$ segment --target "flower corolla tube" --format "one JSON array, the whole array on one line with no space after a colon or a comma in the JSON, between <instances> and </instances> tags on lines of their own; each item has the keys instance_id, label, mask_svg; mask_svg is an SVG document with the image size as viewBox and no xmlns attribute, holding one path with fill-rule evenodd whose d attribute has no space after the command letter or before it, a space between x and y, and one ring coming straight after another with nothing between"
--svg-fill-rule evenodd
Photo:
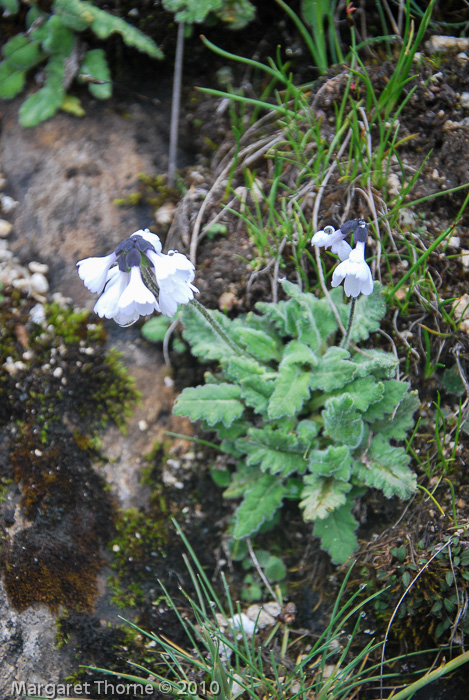
<instances>
[{"instance_id":1,"label":"flower corolla tube","mask_svg":"<svg viewBox=\"0 0 469 700\"><path fill-rule=\"evenodd\" d=\"M355 219L345 222L337 231L331 226L327 226L313 236L311 243L319 247L331 248L331 251L337 255L341 261L333 273L332 282L334 288L344 282L345 295L357 298L360 294L369 295L373 292L373 281L371 271L365 259L365 245L368 233L368 225L363 219ZM353 233L355 245L353 250L345 238Z\"/></svg>"},{"instance_id":2,"label":"flower corolla tube","mask_svg":"<svg viewBox=\"0 0 469 700\"><path fill-rule=\"evenodd\" d=\"M192 283L195 275L194 265L182 254L172 250L164 255L159 237L146 229L136 231L128 238L121 242L111 254L103 257L92 257L81 260L77 264L79 276L90 291L101 295L93 309L98 316L113 319L121 326L127 326L136 322L140 316L145 316L155 311L171 317L176 313L178 305L190 302L198 290Z\"/></svg>"}]
</instances>

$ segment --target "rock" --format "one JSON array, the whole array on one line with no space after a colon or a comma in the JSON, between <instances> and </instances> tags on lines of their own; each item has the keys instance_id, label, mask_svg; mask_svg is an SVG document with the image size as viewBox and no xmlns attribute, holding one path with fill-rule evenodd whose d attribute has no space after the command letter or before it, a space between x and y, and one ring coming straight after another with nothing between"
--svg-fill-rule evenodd
<instances>
[{"instance_id":1,"label":"rock","mask_svg":"<svg viewBox=\"0 0 469 700\"><path fill-rule=\"evenodd\" d=\"M7 220L1 219L0 220L0 238L4 238L8 237L13 229L13 225L9 222Z\"/></svg>"},{"instance_id":2,"label":"rock","mask_svg":"<svg viewBox=\"0 0 469 700\"><path fill-rule=\"evenodd\" d=\"M169 226L173 220L176 207L173 203L168 203L158 208L155 212L155 219L158 224L162 226Z\"/></svg>"},{"instance_id":3,"label":"rock","mask_svg":"<svg viewBox=\"0 0 469 700\"><path fill-rule=\"evenodd\" d=\"M448 36L442 36L434 35L426 42L425 47L428 54L443 53L452 51L465 52L469 50L469 38L454 37Z\"/></svg>"},{"instance_id":4,"label":"rock","mask_svg":"<svg viewBox=\"0 0 469 700\"><path fill-rule=\"evenodd\" d=\"M12 212L17 206L19 203L10 196L6 195L0 195L0 207L3 213L8 214Z\"/></svg>"},{"instance_id":5,"label":"rock","mask_svg":"<svg viewBox=\"0 0 469 700\"><path fill-rule=\"evenodd\" d=\"M46 294L49 289L49 284L47 279L42 273L38 272L34 272L31 277L29 283L30 281L31 290L39 294Z\"/></svg>"}]
</instances>

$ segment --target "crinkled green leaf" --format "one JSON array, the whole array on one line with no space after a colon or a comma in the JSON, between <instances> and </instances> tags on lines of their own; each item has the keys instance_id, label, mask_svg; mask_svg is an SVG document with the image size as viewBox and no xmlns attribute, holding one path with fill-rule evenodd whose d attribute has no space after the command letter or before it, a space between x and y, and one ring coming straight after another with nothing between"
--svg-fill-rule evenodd
<instances>
[{"instance_id":1,"label":"crinkled green leaf","mask_svg":"<svg viewBox=\"0 0 469 700\"><path fill-rule=\"evenodd\" d=\"M280 507L286 490L281 478L273 476L269 474L263 474L257 481L253 487L246 492L244 500L238 508L235 514L235 524L233 532L234 539L240 539L251 536L257 532L265 522L270 521Z\"/></svg>"},{"instance_id":2,"label":"crinkled green leaf","mask_svg":"<svg viewBox=\"0 0 469 700\"><path fill-rule=\"evenodd\" d=\"M305 447L294 433L283 433L267 425L263 429L252 428L248 429L246 438L239 438L236 442L236 447L247 456L246 464L251 465L260 465L262 471L287 476L295 472L303 473L307 467L307 463L303 455Z\"/></svg>"},{"instance_id":3,"label":"crinkled green leaf","mask_svg":"<svg viewBox=\"0 0 469 700\"><path fill-rule=\"evenodd\" d=\"M231 29L237 30L243 28L255 17L256 9L252 3L247 0L231 0L228 2L223 2L220 8L216 12L217 17L222 21L227 23Z\"/></svg>"},{"instance_id":4,"label":"crinkled green leaf","mask_svg":"<svg viewBox=\"0 0 469 700\"><path fill-rule=\"evenodd\" d=\"M257 310L263 314L265 319L275 327L280 337L284 337L288 335L287 324L287 307L289 302L281 301L276 303L272 302L257 302L255 306Z\"/></svg>"},{"instance_id":5,"label":"crinkled green leaf","mask_svg":"<svg viewBox=\"0 0 469 700\"><path fill-rule=\"evenodd\" d=\"M278 339L262 330L235 323L233 329L233 335L238 343L242 346L247 349L249 353L261 361L268 362L279 359L281 344Z\"/></svg>"},{"instance_id":6,"label":"crinkled green leaf","mask_svg":"<svg viewBox=\"0 0 469 700\"><path fill-rule=\"evenodd\" d=\"M42 45L45 52L52 54L59 54L63 56L68 56L72 51L74 44L74 35L72 30L64 25L59 16L52 15L43 26L45 31L47 32L43 40Z\"/></svg>"},{"instance_id":7,"label":"crinkled green leaf","mask_svg":"<svg viewBox=\"0 0 469 700\"><path fill-rule=\"evenodd\" d=\"M378 382L375 378L371 376L361 378L355 379L349 383L342 389L340 395L337 391L333 393L334 396L343 395L344 392L352 397L354 407L363 413L372 404L374 404L382 398L384 393L384 386L382 382Z\"/></svg>"},{"instance_id":8,"label":"crinkled green leaf","mask_svg":"<svg viewBox=\"0 0 469 700\"><path fill-rule=\"evenodd\" d=\"M25 70L13 68L8 62L4 61L0 63L0 99L11 99L21 92L24 87L26 78Z\"/></svg>"},{"instance_id":9,"label":"crinkled green leaf","mask_svg":"<svg viewBox=\"0 0 469 700\"><path fill-rule=\"evenodd\" d=\"M370 296L360 295L355 305L355 309L350 337L355 342L366 340L370 334L376 331L380 328L382 319L385 315L386 311L386 302L383 293L383 286L379 283L375 281L373 293ZM346 319L342 316L344 324L348 321L348 314Z\"/></svg>"},{"instance_id":10,"label":"crinkled green leaf","mask_svg":"<svg viewBox=\"0 0 469 700\"><path fill-rule=\"evenodd\" d=\"M102 49L94 49L86 52L82 65L81 65L78 77L79 82L86 82L90 78L99 82L95 83L91 82L87 82L88 88L91 94L98 99L107 99L111 97L112 91L112 85L110 72L105 53ZM155 318L146 323L150 323Z\"/></svg>"},{"instance_id":11,"label":"crinkled green leaf","mask_svg":"<svg viewBox=\"0 0 469 700\"><path fill-rule=\"evenodd\" d=\"M314 528L314 534L321 539L321 543L322 549L326 550L330 555L333 563L338 564L344 563L358 548L358 542L354 532L359 525L350 512L354 502L349 502L333 512L324 520L316 521Z\"/></svg>"},{"instance_id":12,"label":"crinkled green leaf","mask_svg":"<svg viewBox=\"0 0 469 700\"><path fill-rule=\"evenodd\" d=\"M24 88L26 76L26 71L43 60L44 56L40 49L39 42L32 41L22 34L17 34L4 45L3 49L3 53L5 60L0 63L0 98L7 99L11 99L21 92Z\"/></svg>"},{"instance_id":13,"label":"crinkled green leaf","mask_svg":"<svg viewBox=\"0 0 469 700\"><path fill-rule=\"evenodd\" d=\"M300 341L292 340L284 347L280 367L291 364L307 365L309 367L316 367L319 362L318 358L308 345Z\"/></svg>"},{"instance_id":14,"label":"crinkled green leaf","mask_svg":"<svg viewBox=\"0 0 469 700\"><path fill-rule=\"evenodd\" d=\"M225 377L231 381L235 382L239 382L243 379L254 376L269 376L273 379L275 376L275 371L270 371L263 365L248 357L237 355L233 355L226 361L222 362Z\"/></svg>"},{"instance_id":15,"label":"crinkled green leaf","mask_svg":"<svg viewBox=\"0 0 469 700\"><path fill-rule=\"evenodd\" d=\"M376 435L373 439L369 449L360 462L356 461L353 470L355 475L364 484L381 490L387 498L398 496L403 499L408 499L417 489L416 476L407 466L410 458L402 447L393 447L382 435Z\"/></svg>"},{"instance_id":16,"label":"crinkled green leaf","mask_svg":"<svg viewBox=\"0 0 469 700\"><path fill-rule=\"evenodd\" d=\"M305 521L309 521L322 520L329 517L330 513L346 503L346 494L351 488L351 484L331 478L325 478L311 474L304 476L304 487L301 494L301 499L300 506L303 510L303 516Z\"/></svg>"},{"instance_id":17,"label":"crinkled green leaf","mask_svg":"<svg viewBox=\"0 0 469 700\"><path fill-rule=\"evenodd\" d=\"M223 493L223 497L230 499L244 497L245 492L253 488L253 487L262 476L260 469L256 467L249 466L244 462L240 461L238 464L237 469L232 475L231 481L229 485Z\"/></svg>"},{"instance_id":18,"label":"crinkled green leaf","mask_svg":"<svg viewBox=\"0 0 469 700\"><path fill-rule=\"evenodd\" d=\"M308 455L308 469L315 475L327 477L333 475L335 479L345 481L350 478L352 464L352 460L349 449L346 445L335 446L330 444L327 448L322 450L316 449L311 450Z\"/></svg>"},{"instance_id":19,"label":"crinkled green leaf","mask_svg":"<svg viewBox=\"0 0 469 700\"><path fill-rule=\"evenodd\" d=\"M244 410L244 406L240 400L241 392L239 387L231 384L222 383L220 384L211 384L195 387L191 387L184 389L177 399L173 410L174 414L188 417L193 421L203 419L209 426L213 426L217 423L222 423L226 426L230 426L236 419L240 418Z\"/></svg>"},{"instance_id":20,"label":"crinkled green leaf","mask_svg":"<svg viewBox=\"0 0 469 700\"><path fill-rule=\"evenodd\" d=\"M175 18L177 22L196 23L200 23L204 21L209 13L219 10L222 6L222 0L163 0L163 4L166 10L175 13Z\"/></svg>"},{"instance_id":21,"label":"crinkled green leaf","mask_svg":"<svg viewBox=\"0 0 469 700\"><path fill-rule=\"evenodd\" d=\"M334 346L331 346L321 359L318 365L314 370L310 386L311 390L321 390L328 392L344 387L347 383L351 382L357 374L357 364L351 360L349 352L345 349Z\"/></svg>"},{"instance_id":22,"label":"crinkled green leaf","mask_svg":"<svg viewBox=\"0 0 469 700\"><path fill-rule=\"evenodd\" d=\"M319 426L317 422L308 419L304 419L297 424L296 431L300 439L305 445L305 447L309 448L313 445L314 439L318 435L319 431Z\"/></svg>"},{"instance_id":23,"label":"crinkled green leaf","mask_svg":"<svg viewBox=\"0 0 469 700\"><path fill-rule=\"evenodd\" d=\"M336 327L336 323L328 306L321 303L313 294L301 292L298 286L284 280L282 284L285 291L291 298L286 307L286 329L291 336L309 345L314 351L325 347L327 338Z\"/></svg>"},{"instance_id":24,"label":"crinkled green leaf","mask_svg":"<svg viewBox=\"0 0 469 700\"><path fill-rule=\"evenodd\" d=\"M325 431L334 441L342 443L352 448L357 447L362 440L365 428L361 415L355 408L352 397L344 393L344 396L331 398L326 401L326 406L322 413Z\"/></svg>"},{"instance_id":25,"label":"crinkled green leaf","mask_svg":"<svg viewBox=\"0 0 469 700\"><path fill-rule=\"evenodd\" d=\"M64 97L65 91L62 85L65 68L63 57L57 54L49 58L46 68L46 78L44 86L37 92L30 96L21 106L19 112L19 120L22 127L33 127L54 115L60 107Z\"/></svg>"},{"instance_id":26,"label":"crinkled green leaf","mask_svg":"<svg viewBox=\"0 0 469 700\"><path fill-rule=\"evenodd\" d=\"M383 419L386 414L391 414L396 408L408 391L409 383L393 379L383 382L383 386L384 392L382 398L378 401L369 406L369 407L364 414L364 417L367 421L372 422Z\"/></svg>"},{"instance_id":27,"label":"crinkled green leaf","mask_svg":"<svg viewBox=\"0 0 469 700\"><path fill-rule=\"evenodd\" d=\"M40 48L39 42L33 41L28 37L21 33L11 38L4 46L2 52L5 59L10 67L22 70L27 70L35 65L44 58Z\"/></svg>"},{"instance_id":28,"label":"crinkled green leaf","mask_svg":"<svg viewBox=\"0 0 469 700\"><path fill-rule=\"evenodd\" d=\"M402 440L406 438L408 431L414 426L414 420L413 415L418 408L420 403L417 391L413 391L406 394L399 404L395 413L381 421L376 421L373 425L373 432L389 439L393 439Z\"/></svg>"},{"instance_id":29,"label":"crinkled green leaf","mask_svg":"<svg viewBox=\"0 0 469 700\"><path fill-rule=\"evenodd\" d=\"M208 321L189 304L186 304L183 309L182 320L184 328L183 333L183 337L190 345L192 354L201 358L202 361L207 360L224 360L236 355L234 351L220 336L213 328ZM231 322L226 316L216 311L208 312L229 336L231 333Z\"/></svg>"},{"instance_id":30,"label":"crinkled green leaf","mask_svg":"<svg viewBox=\"0 0 469 700\"><path fill-rule=\"evenodd\" d=\"M54 0L53 10L54 14L58 15L66 26L75 31L81 31L89 27L100 39L106 39L113 33L118 33L127 45L132 46L154 58L163 59L162 52L151 38L145 35L135 27L125 21L82 0Z\"/></svg>"},{"instance_id":31,"label":"crinkled green leaf","mask_svg":"<svg viewBox=\"0 0 469 700\"><path fill-rule=\"evenodd\" d=\"M371 374L378 379L386 379L394 377L399 361L393 354L374 349L367 349L361 353L358 353L353 356L353 361L357 366L356 377L363 377Z\"/></svg>"},{"instance_id":32,"label":"crinkled green leaf","mask_svg":"<svg viewBox=\"0 0 469 700\"><path fill-rule=\"evenodd\" d=\"M268 381L264 377L257 375L253 375L240 380L241 393L244 400L247 405L253 408L256 413L261 414L267 414L270 399L275 387L273 380Z\"/></svg>"},{"instance_id":33,"label":"crinkled green leaf","mask_svg":"<svg viewBox=\"0 0 469 700\"><path fill-rule=\"evenodd\" d=\"M275 388L268 405L268 414L270 419L275 419L287 416L293 416L299 413L303 405L310 395L309 388L312 375L311 371L305 371L300 365L294 364L280 365L278 377L275 383Z\"/></svg>"}]
</instances>

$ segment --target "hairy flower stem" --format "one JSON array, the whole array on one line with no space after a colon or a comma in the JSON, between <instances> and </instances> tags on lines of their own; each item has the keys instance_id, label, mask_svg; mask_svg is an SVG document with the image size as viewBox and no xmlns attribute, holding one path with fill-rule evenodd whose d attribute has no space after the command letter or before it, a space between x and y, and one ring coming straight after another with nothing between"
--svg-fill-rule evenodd
<instances>
[{"instance_id":1,"label":"hairy flower stem","mask_svg":"<svg viewBox=\"0 0 469 700\"><path fill-rule=\"evenodd\" d=\"M211 326L212 328L229 347L237 354L241 354L259 362L257 358L239 345L235 341L231 339L222 327L209 311L201 304L196 299L192 299L189 303L196 309Z\"/></svg>"},{"instance_id":2,"label":"hairy flower stem","mask_svg":"<svg viewBox=\"0 0 469 700\"><path fill-rule=\"evenodd\" d=\"M350 305L350 309L348 321L346 330L340 347L346 348L348 344L350 339L350 335L353 322L354 315L357 297L352 297Z\"/></svg>"}]
</instances>

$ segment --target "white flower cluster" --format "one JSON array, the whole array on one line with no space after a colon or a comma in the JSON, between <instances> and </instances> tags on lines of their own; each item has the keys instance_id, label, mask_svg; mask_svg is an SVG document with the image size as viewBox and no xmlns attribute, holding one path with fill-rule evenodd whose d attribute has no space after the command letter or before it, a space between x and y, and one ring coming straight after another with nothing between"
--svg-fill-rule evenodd
<instances>
[{"instance_id":1,"label":"white flower cluster","mask_svg":"<svg viewBox=\"0 0 469 700\"><path fill-rule=\"evenodd\" d=\"M111 254L103 257L92 257L81 260L77 264L79 276L90 291L101 295L93 309L99 316L115 320L120 326L128 326L136 322L140 316L144 316L156 311L168 316L173 316L176 312L178 304L185 304L192 300L198 289L192 284L195 274L194 266L185 255L172 251L164 255L159 237L147 229L136 231L128 238L121 242ZM151 289L144 281L151 283Z\"/></svg>"},{"instance_id":2,"label":"white flower cluster","mask_svg":"<svg viewBox=\"0 0 469 700\"><path fill-rule=\"evenodd\" d=\"M337 231L331 226L326 226L323 231L319 231L313 236L311 243L316 246L328 248L339 257L341 261L333 273L332 286L337 287L344 281L344 290L347 296L357 297L361 294L370 295L373 291L373 281L371 271L365 260L365 248L368 226L365 221L358 219L345 222ZM344 238L354 232L355 244L353 250Z\"/></svg>"}]
</instances>

